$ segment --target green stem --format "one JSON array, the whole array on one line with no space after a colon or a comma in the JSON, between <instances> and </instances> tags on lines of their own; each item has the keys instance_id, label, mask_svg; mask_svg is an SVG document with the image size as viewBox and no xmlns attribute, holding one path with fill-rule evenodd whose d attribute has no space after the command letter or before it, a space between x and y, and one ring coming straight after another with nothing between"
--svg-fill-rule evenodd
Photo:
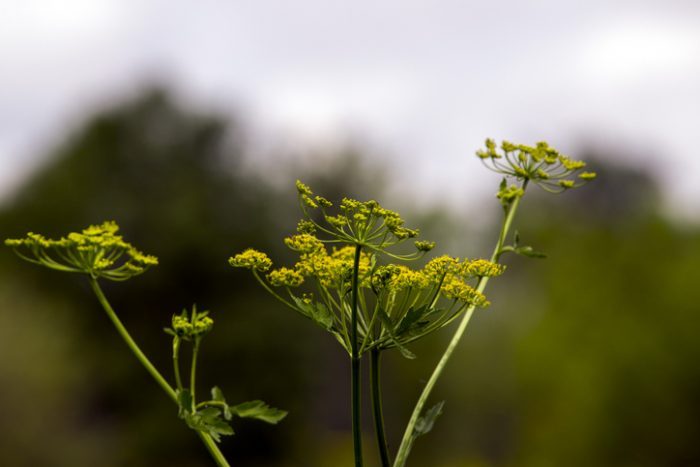
<instances>
[{"instance_id":1,"label":"green stem","mask_svg":"<svg viewBox=\"0 0 700 467\"><path fill-rule=\"evenodd\" d=\"M393 467L404 467L406 463L413 442L415 426L436 383L465 331L476 308L474 305L469 305L460 323L422 392L415 406L405 431ZM497 242L490 260L494 262L499 259L504 242L510 228L522 196L515 198L508 208ZM480 277L476 290L483 293L490 277ZM527 183L527 179L521 187L525 190Z\"/></svg>"},{"instance_id":2,"label":"green stem","mask_svg":"<svg viewBox=\"0 0 700 467\"><path fill-rule=\"evenodd\" d=\"M108 316L127 345L131 350L139 361L156 381L171 399L177 403L177 397L176 392L142 352L119 319L103 293L96 279L90 278L90 284L100 303L106 312Z\"/></svg>"},{"instance_id":3,"label":"green stem","mask_svg":"<svg viewBox=\"0 0 700 467\"><path fill-rule=\"evenodd\" d=\"M201 431L196 431L199 436L212 457L215 461L218 467L230 467L230 465L212 438L207 434Z\"/></svg>"},{"instance_id":4,"label":"green stem","mask_svg":"<svg viewBox=\"0 0 700 467\"><path fill-rule=\"evenodd\" d=\"M361 245L357 244L355 250L355 254L353 270L352 287L351 331L351 400L352 426L355 466L362 467L363 463L362 455L361 410L360 377L360 358L358 344L358 283L359 267L361 252Z\"/></svg>"},{"instance_id":5,"label":"green stem","mask_svg":"<svg viewBox=\"0 0 700 467\"><path fill-rule=\"evenodd\" d=\"M382 467L389 467L391 463L386 439L383 413L381 395L380 366L380 350L375 348L371 350L371 370L370 368L372 402L375 426L375 431Z\"/></svg>"},{"instance_id":6,"label":"green stem","mask_svg":"<svg viewBox=\"0 0 700 467\"><path fill-rule=\"evenodd\" d=\"M120 335L139 361L158 384L175 403L178 403L176 392L158 371L143 353L128 332L117 316L104 294L95 278L90 278L90 285L100 303ZM211 437L207 434L197 430L197 433L200 437L219 467L231 467L225 458Z\"/></svg>"},{"instance_id":7,"label":"green stem","mask_svg":"<svg viewBox=\"0 0 700 467\"><path fill-rule=\"evenodd\" d=\"M193 344L192 356L190 378L190 391L192 403L192 411L195 411L196 403L196 397L195 393L196 389L196 370L198 354L200 343L200 338L195 337Z\"/></svg>"},{"instance_id":8,"label":"green stem","mask_svg":"<svg viewBox=\"0 0 700 467\"><path fill-rule=\"evenodd\" d=\"M179 390L183 388L180 372L179 363L179 353L181 340L177 336L173 338L173 366L177 389Z\"/></svg>"}]
</instances>

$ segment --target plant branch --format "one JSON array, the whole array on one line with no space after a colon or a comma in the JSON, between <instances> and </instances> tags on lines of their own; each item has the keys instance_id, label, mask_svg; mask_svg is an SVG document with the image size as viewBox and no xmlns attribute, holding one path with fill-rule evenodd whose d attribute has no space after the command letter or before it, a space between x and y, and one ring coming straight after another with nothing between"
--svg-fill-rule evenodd
<instances>
[{"instance_id":1,"label":"plant branch","mask_svg":"<svg viewBox=\"0 0 700 467\"><path fill-rule=\"evenodd\" d=\"M91 277L89 281L92 289L101 305L114 325L118 332L135 356L157 383L176 404L178 403L176 392L143 353L121 322L105 296L96 279ZM197 433L216 462L218 467L231 467L225 458L215 443L209 435L198 430Z\"/></svg>"},{"instance_id":2,"label":"plant branch","mask_svg":"<svg viewBox=\"0 0 700 467\"><path fill-rule=\"evenodd\" d=\"M419 397L405 431L393 467L404 467L414 439L414 430L428 398L465 331L476 308L476 305L469 305L458 327ZM498 240L491 257L491 261L496 262L502 252L504 242L512 223L522 197L522 195L515 198L508 207L504 221L499 234ZM482 275L476 288L478 292L483 293L490 278ZM525 190L527 183L526 179L521 188Z\"/></svg>"}]
</instances>

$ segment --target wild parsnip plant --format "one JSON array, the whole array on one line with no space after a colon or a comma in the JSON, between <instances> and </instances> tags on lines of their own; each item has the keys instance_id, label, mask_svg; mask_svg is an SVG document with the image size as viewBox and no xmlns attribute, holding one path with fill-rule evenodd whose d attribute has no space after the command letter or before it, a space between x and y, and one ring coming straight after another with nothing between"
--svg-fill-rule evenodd
<instances>
[{"instance_id":1,"label":"wild parsnip plant","mask_svg":"<svg viewBox=\"0 0 700 467\"><path fill-rule=\"evenodd\" d=\"M189 313L186 309L172 317L171 327L164 330L172 336L173 363L175 387L171 386L140 349L127 330L108 301L99 284L99 280L125 281L144 272L159 263L156 257L142 253L125 241L118 233L119 228L115 222L105 222L68 235L57 240L49 239L39 234L29 233L24 239L6 239L5 244L14 249L18 256L30 262L60 271L84 274L101 305L125 342L139 361L162 389L178 406L179 417L198 434L219 467L230 466L216 444L222 435L230 435L234 433L230 423L233 417L252 418L275 424L286 416L286 412L270 407L262 401L254 401L231 406L226 401L220 389L214 386L211 391L211 399L198 402L196 398L196 370L201 341L212 328L214 322L207 311L199 312L194 305ZM184 385L180 370L180 350L183 342L191 344L192 355L188 383Z\"/></svg>"},{"instance_id":2,"label":"wild parsnip plant","mask_svg":"<svg viewBox=\"0 0 700 467\"><path fill-rule=\"evenodd\" d=\"M485 149L476 153L489 168L505 176L497 194L506 214L491 259L461 259L449 256L436 257L421 268L412 268L406 263L421 257L435 247L433 242L414 240L414 253L400 254L393 248L418 236L418 230L406 228L399 214L384 208L375 201L362 202L345 197L336 209L330 201L313 193L309 187L297 180L298 199L304 218L298 223L297 234L285 239L285 244L299 255L298 261L290 267L272 268L273 263L265 253L249 249L230 258L230 265L249 269L264 288L280 301L329 332L348 353L351 361L351 404L355 465L363 466L360 424L360 363L364 354L370 353L370 385L376 436L381 465L387 467L393 464L386 441L381 402L380 357L382 350L397 349L406 358L416 358L407 345L462 318L453 337L418 399L393 462L394 467L404 467L415 438L430 431L443 406L442 402L424 412L425 403L466 328L476 308L489 306L483 293L489 279L502 274L506 267L498 262L506 251L536 257L542 255L528 246L520 246L517 232L512 245L505 244L521 199L531 181L551 192L567 191L595 178L595 173L581 171L586 163L570 159L542 142L533 147L503 142L499 150L493 140L487 140Z\"/></svg>"}]
</instances>

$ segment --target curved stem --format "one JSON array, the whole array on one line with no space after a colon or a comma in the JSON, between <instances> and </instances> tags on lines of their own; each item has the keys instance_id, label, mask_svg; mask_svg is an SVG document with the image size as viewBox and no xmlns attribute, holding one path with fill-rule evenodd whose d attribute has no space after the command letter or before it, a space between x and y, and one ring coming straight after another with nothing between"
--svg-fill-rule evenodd
<instances>
[{"instance_id":1,"label":"curved stem","mask_svg":"<svg viewBox=\"0 0 700 467\"><path fill-rule=\"evenodd\" d=\"M89 281L92 289L100 303L120 335L139 361L158 384L175 403L178 403L176 392L142 352L117 316L100 287L96 279L91 277ZM211 437L207 434L200 431L196 431L219 467L231 467L225 458Z\"/></svg>"},{"instance_id":2,"label":"curved stem","mask_svg":"<svg viewBox=\"0 0 700 467\"><path fill-rule=\"evenodd\" d=\"M351 398L352 428L355 464L356 467L362 467L363 463L362 455L361 410L360 377L360 359L358 341L358 283L359 267L361 251L361 245L357 244L355 248L355 254L353 270L352 289L351 328Z\"/></svg>"},{"instance_id":3,"label":"curved stem","mask_svg":"<svg viewBox=\"0 0 700 467\"><path fill-rule=\"evenodd\" d=\"M420 395L407 425L393 467L404 467L408 457L414 437L415 426L421 414L431 392L465 331L476 308L474 305L469 305L458 327ZM514 200L509 206L499 234L498 240L491 257L492 262L497 261L501 254L504 242L512 223L522 197L522 195ZM482 294L490 278L481 276L476 289ZM522 184L522 189L526 190L527 180Z\"/></svg>"},{"instance_id":4,"label":"curved stem","mask_svg":"<svg viewBox=\"0 0 700 467\"><path fill-rule=\"evenodd\" d=\"M100 303L106 312L108 316L127 345L131 350L139 361L172 400L177 402L177 396L175 391L147 358L135 342L119 319L103 293L96 279L90 277L90 284Z\"/></svg>"},{"instance_id":5,"label":"curved stem","mask_svg":"<svg viewBox=\"0 0 700 467\"><path fill-rule=\"evenodd\" d=\"M391 465L385 433L381 394L380 367L380 350L375 348L371 350L371 369L370 371L372 402L375 426L375 431L382 467L388 467Z\"/></svg>"}]
</instances>

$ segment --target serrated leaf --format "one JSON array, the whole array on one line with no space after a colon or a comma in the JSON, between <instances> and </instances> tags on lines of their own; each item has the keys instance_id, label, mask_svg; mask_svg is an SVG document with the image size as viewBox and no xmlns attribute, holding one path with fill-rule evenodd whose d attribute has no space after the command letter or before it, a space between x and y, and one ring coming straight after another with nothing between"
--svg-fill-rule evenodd
<instances>
[{"instance_id":1,"label":"serrated leaf","mask_svg":"<svg viewBox=\"0 0 700 467\"><path fill-rule=\"evenodd\" d=\"M272 424L276 424L288 415L286 411L271 407L261 400L254 400L230 407L232 413L237 416L243 418L253 418Z\"/></svg>"},{"instance_id":2,"label":"serrated leaf","mask_svg":"<svg viewBox=\"0 0 700 467\"><path fill-rule=\"evenodd\" d=\"M327 330L331 330L334 320L334 315L323 303L319 302L306 303L301 299L292 295L292 298L301 313L313 320L318 325Z\"/></svg>"},{"instance_id":3,"label":"serrated leaf","mask_svg":"<svg viewBox=\"0 0 700 467\"><path fill-rule=\"evenodd\" d=\"M207 422L207 428L210 435L214 438L214 433L224 435L233 435L234 431L232 427L222 419L218 418Z\"/></svg>"},{"instance_id":4,"label":"serrated leaf","mask_svg":"<svg viewBox=\"0 0 700 467\"><path fill-rule=\"evenodd\" d=\"M523 247L518 247L514 249L515 253L523 256L535 258L547 258L546 254L535 250L530 246L521 246Z\"/></svg>"},{"instance_id":5,"label":"serrated leaf","mask_svg":"<svg viewBox=\"0 0 700 467\"><path fill-rule=\"evenodd\" d=\"M404 358L411 359L415 359L416 355L403 346L398 340L393 330L395 326L391 319L386 313L383 308L380 307L376 310L386 330L390 337L392 344L397 348Z\"/></svg>"},{"instance_id":6,"label":"serrated leaf","mask_svg":"<svg viewBox=\"0 0 700 467\"><path fill-rule=\"evenodd\" d=\"M221 417L221 410L212 407L208 407L200 411L186 414L184 418L188 426L195 430L209 434L216 442L220 442L220 435L233 435L235 430L225 421Z\"/></svg>"},{"instance_id":7,"label":"serrated leaf","mask_svg":"<svg viewBox=\"0 0 700 467\"><path fill-rule=\"evenodd\" d=\"M221 410L217 408L213 407L207 407L197 412L202 418L206 422L212 421L221 415Z\"/></svg>"},{"instance_id":8,"label":"serrated leaf","mask_svg":"<svg viewBox=\"0 0 700 467\"><path fill-rule=\"evenodd\" d=\"M424 435L431 431L434 426L436 420L442 413L443 407L445 402L441 401L427 411L416 422L412 436L415 438L419 436Z\"/></svg>"}]
</instances>

